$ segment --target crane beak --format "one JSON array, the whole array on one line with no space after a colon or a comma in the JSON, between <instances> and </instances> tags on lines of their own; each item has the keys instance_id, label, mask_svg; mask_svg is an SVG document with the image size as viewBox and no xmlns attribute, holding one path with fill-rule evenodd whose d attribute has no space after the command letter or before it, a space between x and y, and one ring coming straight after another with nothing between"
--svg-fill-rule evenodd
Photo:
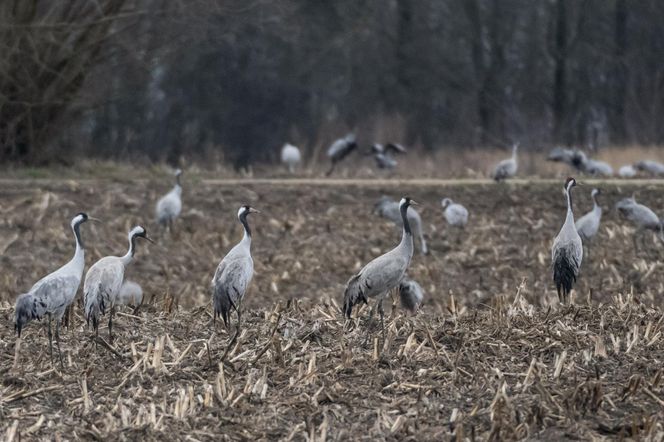
<instances>
[{"instance_id":1,"label":"crane beak","mask_svg":"<svg viewBox=\"0 0 664 442\"><path fill-rule=\"evenodd\" d=\"M156 244L152 239L146 236L141 236L140 238L144 239L153 244Z\"/></svg>"},{"instance_id":2,"label":"crane beak","mask_svg":"<svg viewBox=\"0 0 664 442\"><path fill-rule=\"evenodd\" d=\"M414 200L411 199L410 201L410 205L420 205L419 203Z\"/></svg>"},{"instance_id":3,"label":"crane beak","mask_svg":"<svg viewBox=\"0 0 664 442\"><path fill-rule=\"evenodd\" d=\"M259 210L255 209L252 207L249 208L249 213L255 213L260 214L261 212Z\"/></svg>"},{"instance_id":4,"label":"crane beak","mask_svg":"<svg viewBox=\"0 0 664 442\"><path fill-rule=\"evenodd\" d=\"M104 222L99 219L92 217L88 216L88 220L94 222L98 223L102 223Z\"/></svg>"}]
</instances>

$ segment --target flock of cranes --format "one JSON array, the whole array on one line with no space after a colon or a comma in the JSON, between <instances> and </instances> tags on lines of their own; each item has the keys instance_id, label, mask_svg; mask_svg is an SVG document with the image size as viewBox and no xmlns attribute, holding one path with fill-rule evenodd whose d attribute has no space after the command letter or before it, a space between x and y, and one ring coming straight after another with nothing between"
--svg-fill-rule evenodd
<instances>
[{"instance_id":1,"label":"flock of cranes","mask_svg":"<svg viewBox=\"0 0 664 442\"><path fill-rule=\"evenodd\" d=\"M606 162L591 158L583 150L559 147L555 147L548 154L547 161L565 163L575 172L592 176L609 177L614 176L614 170L611 165ZM407 149L400 144L391 142L386 144L374 143L365 154L373 156L377 168L384 170L394 170L398 164L395 155L407 153ZM330 176L338 165L359 147L354 134L350 133L343 137L334 141L327 150L327 158L331 164L325 175ZM634 178L639 172L646 175L656 177L664 176L664 164L653 160L642 160L634 163L621 166L618 170L617 175L622 178ZM512 153L511 157L501 161L494 166L490 175L495 181L501 181L515 177L518 170L518 142L512 146ZM299 148L287 142L281 149L281 161L287 168L290 174L294 174L302 161L302 155Z\"/></svg>"},{"instance_id":2,"label":"flock of cranes","mask_svg":"<svg viewBox=\"0 0 664 442\"><path fill-rule=\"evenodd\" d=\"M555 162L561 162L567 164L574 170L580 173L595 176L610 177L614 175L614 170L608 163L591 158L581 150L556 147L549 154L547 160ZM633 178L640 172L648 176L657 177L664 176L664 164L653 160L643 160L621 166L618 170L617 175L622 178Z\"/></svg>"},{"instance_id":3,"label":"flock of cranes","mask_svg":"<svg viewBox=\"0 0 664 442\"><path fill-rule=\"evenodd\" d=\"M52 320L55 319L55 336L61 365L59 330L64 313L74 300L82 279L84 314L87 324L92 326L97 336L101 317L108 313L108 335L113 342L112 325L116 305L141 303L143 295L140 285L125 279L125 269L134 261L138 240L152 241L148 236L145 228L139 225L128 232L128 251L122 256L106 256L94 263L83 277L85 265L85 250L80 227L88 221L99 221L81 212L70 221L75 243L74 256L67 264L41 279L26 293L17 297L15 309L15 329L20 339L23 328L32 320L48 319L49 351L53 358ZM401 240L393 249L369 262L347 282L343 297L342 315L350 319L354 306L374 298L376 302L370 312L370 320L377 309L384 330L383 300L393 290L398 290L402 307L416 313L424 298L422 287L406 275L413 255L415 237L421 254L428 253L421 216L413 206L418 204L407 196L398 202L383 196L374 207L374 213L391 221L402 230ZM564 187L567 209L564 223L553 241L551 256L553 278L561 304L568 304L571 290L578 277L586 247L597 233L601 222L602 210L597 201L600 190L592 189L593 208L575 222L572 201L572 190L577 184L575 178L567 178ZM236 331L240 328L242 303L253 276L253 260L251 252L252 233L247 216L259 211L248 205L242 205L236 215L244 230L243 237L221 260L210 282L214 321L219 316L228 328L232 311L237 315ZM616 209L638 229L634 237L634 247L639 250L637 239L647 230L655 231L664 243L664 224L654 212L631 197L617 202ZM182 209L182 170L175 170L175 186L158 201L155 208L156 221L170 231ZM463 205L443 197L441 204L444 217L449 225L462 228L468 223L469 212ZM358 147L354 137L350 135L333 143L328 152L331 162L330 174L338 162ZM492 176L497 182L516 176L518 168L518 145L514 145L511 157L496 164ZM296 146L286 145L282 152L282 159L293 171L302 158ZM406 152L402 146L391 144L372 146L371 153L387 155ZM571 165L582 164L587 169L590 159L575 152L569 159ZM656 169L651 163L642 162L633 167ZM569 152L558 151L555 158L567 158Z\"/></svg>"}]
</instances>

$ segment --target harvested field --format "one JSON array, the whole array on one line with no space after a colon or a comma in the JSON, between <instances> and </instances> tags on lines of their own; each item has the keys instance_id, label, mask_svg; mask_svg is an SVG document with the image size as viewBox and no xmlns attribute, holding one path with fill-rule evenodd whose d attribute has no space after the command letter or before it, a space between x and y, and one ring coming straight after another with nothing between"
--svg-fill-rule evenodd
<instances>
[{"instance_id":1,"label":"harvested field","mask_svg":"<svg viewBox=\"0 0 664 442\"><path fill-rule=\"evenodd\" d=\"M210 440L220 435L230 439L338 440L545 439L608 437L664 438L664 389L661 384L663 315L658 300L664 290L661 244L648 234L648 248L635 252L631 229L612 210L617 199L632 195L659 212L661 183L601 183L604 214L602 229L584 261L572 308L558 306L550 272L550 244L563 221L565 208L561 181L537 181L500 185L484 182L333 182L217 182L191 178L184 183L184 213L173 236L157 229L152 222L154 201L170 187L167 181L72 181L5 181L0 189L0 319L0 370L4 379L0 391L0 433L7 439L175 439ZM43 323L30 323L18 345L13 333L13 300L36 280L70 258L74 242L67 225L73 214L82 210L104 220L106 224L82 226L88 266L101 256L124 253L128 228L141 221L159 244L142 243L127 277L142 284L148 302L135 313L126 308L114 321L115 341L109 348L91 338L77 306L62 340L66 368L51 363ZM388 311L387 339L383 344L380 329L366 324L367 307L355 312L353 321L345 325L338 310L346 280L366 262L397 244L400 231L370 213L374 202L384 193L395 197L408 193L419 202L431 253L427 256L415 255L409 273L427 292L421 313L411 317L398 308ZM213 333L208 285L220 258L242 235L235 216L239 205L247 201L264 213L253 217L255 277L246 300L242 332L229 348L229 334L219 325ZM445 227L439 203L446 196L465 204L472 216L465 230ZM590 186L576 188L575 208L578 215L590 209Z\"/></svg>"}]
</instances>

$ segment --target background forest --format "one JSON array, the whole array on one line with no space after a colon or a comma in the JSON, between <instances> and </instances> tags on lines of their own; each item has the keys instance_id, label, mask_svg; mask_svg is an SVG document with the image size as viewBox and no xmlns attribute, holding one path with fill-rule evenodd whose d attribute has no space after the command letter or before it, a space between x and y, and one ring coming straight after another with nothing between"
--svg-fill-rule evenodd
<instances>
[{"instance_id":1,"label":"background forest","mask_svg":"<svg viewBox=\"0 0 664 442\"><path fill-rule=\"evenodd\" d=\"M238 167L277 159L278 149L286 140L299 145L308 157L315 156L334 139L352 130L365 142L387 138L428 150L510 145L515 140L532 150L560 144L594 148L611 145L664 143L664 2L657 0L385 0L356 1L268 0L90 0L10 0L0 3L0 160L30 164L69 163L77 156L116 159L137 159L174 162L183 155L193 158L220 157Z\"/></svg>"}]
</instances>

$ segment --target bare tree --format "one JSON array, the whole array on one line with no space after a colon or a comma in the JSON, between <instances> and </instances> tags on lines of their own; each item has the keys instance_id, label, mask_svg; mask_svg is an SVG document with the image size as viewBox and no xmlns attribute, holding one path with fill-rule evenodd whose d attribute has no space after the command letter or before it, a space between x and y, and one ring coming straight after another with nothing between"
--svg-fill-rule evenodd
<instances>
[{"instance_id":1,"label":"bare tree","mask_svg":"<svg viewBox=\"0 0 664 442\"><path fill-rule=\"evenodd\" d=\"M0 159L20 159L32 162L45 160L42 149L47 139L54 134L55 126L74 100L91 68L97 61L114 26L123 17L126 0L103 0L96 2L77 0L58 2L47 0L12 0L0 4L0 44L2 48L0 55Z\"/></svg>"}]
</instances>

